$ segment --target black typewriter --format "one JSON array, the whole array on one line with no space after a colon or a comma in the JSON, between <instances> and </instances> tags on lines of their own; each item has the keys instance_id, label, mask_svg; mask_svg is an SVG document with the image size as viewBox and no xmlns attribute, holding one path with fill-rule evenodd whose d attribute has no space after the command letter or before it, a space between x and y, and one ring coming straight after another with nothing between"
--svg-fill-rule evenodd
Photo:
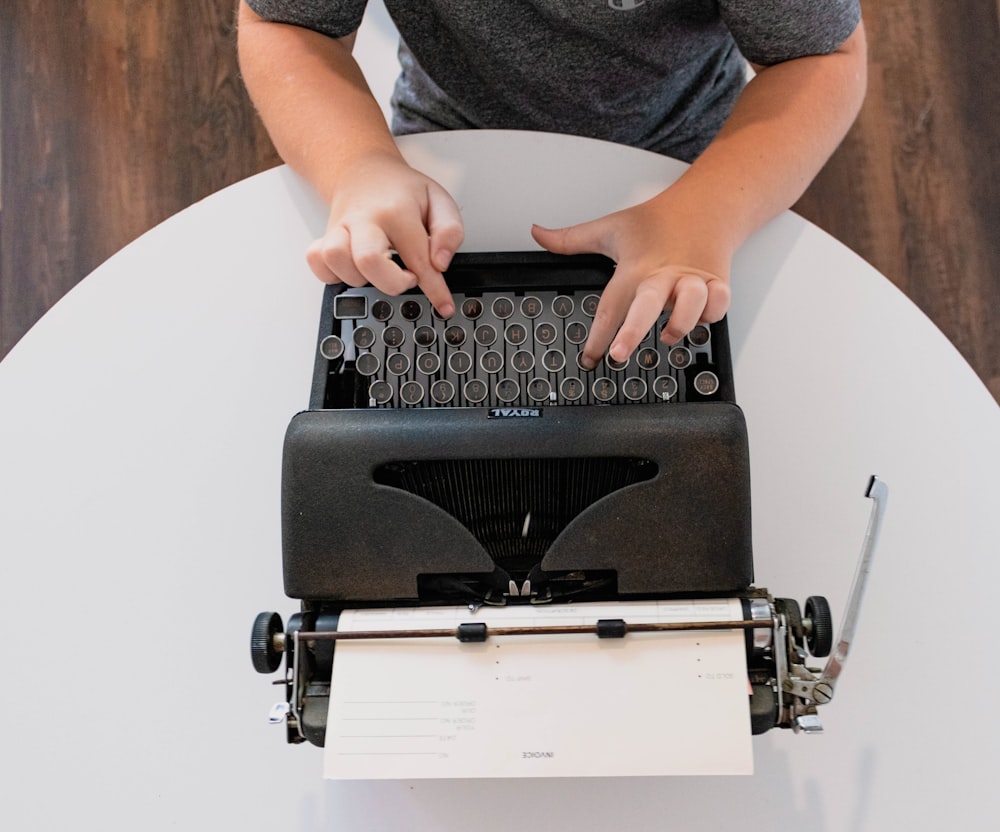
<instances>
[{"instance_id":1,"label":"black typewriter","mask_svg":"<svg viewBox=\"0 0 1000 832\"><path fill-rule=\"evenodd\" d=\"M285 627L277 613L260 613L253 627L251 652L256 669L267 674L286 664L288 741L323 744L338 615L347 608L459 604L553 604L585 601L740 597L745 620L725 625L746 630L752 730L758 734L775 727L820 731L815 706L829 699L849 640L843 637L824 674L807 667L807 656L826 657L834 647L832 616L823 596L811 596L804 606L753 587L748 440L743 412L736 406L727 322L697 326L679 345L661 343L662 316L627 362L605 361L588 371L579 362L600 295L615 267L606 257L524 253L457 254L446 275L457 313L444 321L418 291L391 298L372 288L328 287L323 298L310 407L293 418L285 437L282 482L282 542L285 592L302 606ZM864 581L857 581L843 631L851 633ZM875 512L862 558L870 558L880 512ZM628 633L625 621L604 623L602 636ZM884 486L874 479L867 495L884 504ZM488 638L488 632L466 630L458 639Z\"/></svg>"}]
</instances>

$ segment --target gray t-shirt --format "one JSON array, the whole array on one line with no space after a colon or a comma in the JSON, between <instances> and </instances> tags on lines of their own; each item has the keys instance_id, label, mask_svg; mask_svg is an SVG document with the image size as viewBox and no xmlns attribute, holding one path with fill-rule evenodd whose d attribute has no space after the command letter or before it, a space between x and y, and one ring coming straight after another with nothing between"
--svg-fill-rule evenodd
<instances>
[{"instance_id":1,"label":"gray t-shirt","mask_svg":"<svg viewBox=\"0 0 1000 832\"><path fill-rule=\"evenodd\" d=\"M763 65L835 50L852 32L860 19L859 0L418 0L385 0L400 35L401 74L393 96L393 132L400 134L445 129L492 128L564 132L636 146L690 161L706 147L729 114L745 82L743 58ZM367 0L247 0L263 18L300 25L336 38L357 30Z\"/></svg>"}]
</instances>

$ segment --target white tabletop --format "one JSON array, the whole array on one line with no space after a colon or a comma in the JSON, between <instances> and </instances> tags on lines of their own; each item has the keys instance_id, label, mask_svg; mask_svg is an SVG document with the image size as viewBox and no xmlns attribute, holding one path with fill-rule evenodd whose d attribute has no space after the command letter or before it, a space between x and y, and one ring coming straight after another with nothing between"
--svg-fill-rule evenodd
<instances>
[{"instance_id":1,"label":"white tabletop","mask_svg":"<svg viewBox=\"0 0 1000 832\"><path fill-rule=\"evenodd\" d=\"M240 183L177 215L112 258L57 304L0 365L0 589L6 626L0 815L6 828L199 829L499 830L522 825L551 829L720 830L735 824L821 830L941 830L960 818L966 828L990 828L999 810L1000 727L991 710L1000 692L993 652L994 592L1000 581L1000 408L941 334L881 276L815 227L788 213L760 232L736 257L731 317L737 390L750 429L757 584L789 598L825 593L840 618L870 506L862 496L869 474L877 473L891 488L889 512L855 646L834 702L821 711L828 732L819 738L774 731L755 739L756 776L744 778L335 783L321 781L319 749L285 746L283 729L266 725L267 709L281 694L250 668L248 627L259 609L295 610L282 594L278 499L282 437L289 418L307 403L321 289L304 264L303 249L324 224L324 209L298 177L283 167ZM682 165L644 152L577 138L485 131L408 137L400 142L409 159L453 190L468 226L467 250L531 248L530 222L561 226L639 201L674 180Z\"/></svg>"}]
</instances>

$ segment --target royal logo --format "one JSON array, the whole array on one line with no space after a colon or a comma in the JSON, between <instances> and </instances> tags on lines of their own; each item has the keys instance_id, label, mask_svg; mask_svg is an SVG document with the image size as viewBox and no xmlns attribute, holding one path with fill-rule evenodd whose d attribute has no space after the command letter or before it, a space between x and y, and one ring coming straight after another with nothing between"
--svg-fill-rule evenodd
<instances>
[{"instance_id":1,"label":"royal logo","mask_svg":"<svg viewBox=\"0 0 1000 832\"><path fill-rule=\"evenodd\" d=\"M488 412L488 418L507 418L542 417L542 408L524 408L504 407L502 408L490 408Z\"/></svg>"},{"instance_id":2,"label":"royal logo","mask_svg":"<svg viewBox=\"0 0 1000 832\"><path fill-rule=\"evenodd\" d=\"M612 9L618 11L632 11L645 4L646 0L608 0L608 6Z\"/></svg>"}]
</instances>

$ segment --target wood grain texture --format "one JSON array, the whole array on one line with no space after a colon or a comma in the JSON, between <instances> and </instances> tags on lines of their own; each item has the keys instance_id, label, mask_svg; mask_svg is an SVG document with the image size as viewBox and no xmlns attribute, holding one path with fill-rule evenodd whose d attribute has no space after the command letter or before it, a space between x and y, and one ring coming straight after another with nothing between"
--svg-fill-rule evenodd
<instances>
[{"instance_id":1,"label":"wood grain texture","mask_svg":"<svg viewBox=\"0 0 1000 832\"><path fill-rule=\"evenodd\" d=\"M234 0L3 0L0 22L0 357L69 288L122 246L167 217L219 188L279 162L238 80L232 22ZM1000 17L996 0L944 4L936 0L862 0L868 29L871 64L868 100L856 125L796 209L846 243L896 283L939 325L1000 400L1000 103Z\"/></svg>"}]
</instances>

